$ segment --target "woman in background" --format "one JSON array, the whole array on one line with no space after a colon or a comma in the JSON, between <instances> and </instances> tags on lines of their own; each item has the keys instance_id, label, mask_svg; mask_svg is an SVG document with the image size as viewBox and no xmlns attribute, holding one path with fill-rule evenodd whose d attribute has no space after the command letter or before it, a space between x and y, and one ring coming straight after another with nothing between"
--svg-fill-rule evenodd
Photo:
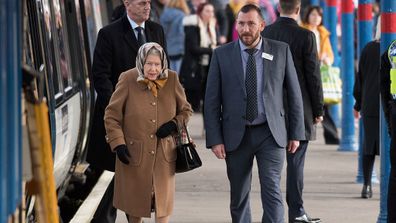
<instances>
[{"instance_id":1,"label":"woman in background","mask_svg":"<svg viewBox=\"0 0 396 223\"><path fill-rule=\"evenodd\" d=\"M184 17L190 13L188 6L185 0L164 0L165 7L160 17L160 21L165 33L167 42L167 53L170 60L170 68L178 73L179 73L184 53L185 35L183 25L183 21Z\"/></svg>"},{"instance_id":2,"label":"woman in background","mask_svg":"<svg viewBox=\"0 0 396 223\"><path fill-rule=\"evenodd\" d=\"M334 61L334 57L329 37L330 33L323 25L322 20L323 14L322 9L318 6L309 6L304 17L302 26L310 30L315 34L318 51L318 56L321 64L327 65L331 66ZM322 123L324 130L324 136L326 144L339 144L340 140L339 140L337 128L329 112L329 105L325 104L324 109L325 115Z\"/></svg>"},{"instance_id":3,"label":"woman in background","mask_svg":"<svg viewBox=\"0 0 396 223\"><path fill-rule=\"evenodd\" d=\"M183 22L185 34L185 53L182 64L180 74L180 80L184 87L186 92L187 99L191 104L194 111L201 111L201 101L204 97L206 86L206 82L210 59L211 54L217 43L216 30L216 22L213 5L209 3L204 3L198 6L196 15L186 16Z\"/></svg>"}]
</instances>

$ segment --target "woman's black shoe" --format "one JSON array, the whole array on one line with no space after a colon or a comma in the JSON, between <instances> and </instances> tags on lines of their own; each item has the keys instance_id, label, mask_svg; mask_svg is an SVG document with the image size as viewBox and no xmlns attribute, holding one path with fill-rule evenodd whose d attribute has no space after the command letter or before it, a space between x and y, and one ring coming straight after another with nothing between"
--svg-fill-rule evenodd
<instances>
[{"instance_id":1,"label":"woman's black shoe","mask_svg":"<svg viewBox=\"0 0 396 223\"><path fill-rule=\"evenodd\" d=\"M361 197L364 198L371 198L372 196L372 189L371 185L363 185L362 191L361 193Z\"/></svg>"}]
</instances>

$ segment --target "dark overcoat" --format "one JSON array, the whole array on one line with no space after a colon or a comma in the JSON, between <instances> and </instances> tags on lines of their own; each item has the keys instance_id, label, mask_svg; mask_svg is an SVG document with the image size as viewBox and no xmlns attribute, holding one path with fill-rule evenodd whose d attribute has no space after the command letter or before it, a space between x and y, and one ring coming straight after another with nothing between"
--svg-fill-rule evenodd
<instances>
[{"instance_id":1,"label":"dark overcoat","mask_svg":"<svg viewBox=\"0 0 396 223\"><path fill-rule=\"evenodd\" d=\"M379 105L380 91L379 85L380 85L379 79L380 71L380 45L379 41L371 41L363 49L360 58L358 72L355 79L355 83L353 93L355 100L354 110L360 111L363 122L364 135L363 146L363 154L368 155L379 155L379 113L380 109Z\"/></svg>"},{"instance_id":2,"label":"dark overcoat","mask_svg":"<svg viewBox=\"0 0 396 223\"><path fill-rule=\"evenodd\" d=\"M299 26L294 19L284 17L280 17L275 23L266 27L262 33L263 37L280 41L287 43L290 47L293 59L299 82L302 95L304 112L305 136L307 140L312 140L316 139L316 126L313 119L324 114L323 107L323 94L321 77L319 67L315 37L312 32Z\"/></svg>"},{"instance_id":3,"label":"dark overcoat","mask_svg":"<svg viewBox=\"0 0 396 223\"><path fill-rule=\"evenodd\" d=\"M199 62L200 62L201 56L206 54L211 55L213 50L209 47L200 47L200 31L198 25L189 25L184 27L186 40L185 43L185 52L182 63L180 71L180 80L184 87L189 90L201 90L202 85L207 76L206 71Z\"/></svg>"}]
</instances>

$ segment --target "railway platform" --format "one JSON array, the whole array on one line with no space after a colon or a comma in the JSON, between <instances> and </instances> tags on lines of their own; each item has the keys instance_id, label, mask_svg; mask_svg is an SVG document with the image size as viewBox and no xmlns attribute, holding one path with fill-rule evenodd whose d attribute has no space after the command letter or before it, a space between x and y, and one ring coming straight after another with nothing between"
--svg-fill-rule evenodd
<instances>
[{"instance_id":1,"label":"railway platform","mask_svg":"<svg viewBox=\"0 0 396 223\"><path fill-rule=\"evenodd\" d=\"M373 184L373 199L360 199L362 185L355 183L358 163L357 152L343 152L337 151L337 146L324 144L323 134L321 125L318 125L317 140L310 143L307 154L305 168L304 205L308 213L313 217L320 217L324 223L372 223L377 221L380 204L380 192L379 184ZM189 129L196 144L203 163L202 167L191 172L176 175L176 193L174 213L171 219L171 223L230 223L229 204L229 189L225 166L225 162L216 158L211 151L205 148L205 141L202 135L202 115L196 114L192 118L189 124ZM261 213L260 190L256 166L254 166L251 196L252 219L254 223L261 223ZM285 202L285 165L282 180L282 190L285 207L285 219L287 219L287 206ZM119 211L116 223L126 223L127 221L123 212ZM379 157L376 157L375 170L379 176ZM151 219L144 219L144 223L155 223L153 214Z\"/></svg>"}]
</instances>

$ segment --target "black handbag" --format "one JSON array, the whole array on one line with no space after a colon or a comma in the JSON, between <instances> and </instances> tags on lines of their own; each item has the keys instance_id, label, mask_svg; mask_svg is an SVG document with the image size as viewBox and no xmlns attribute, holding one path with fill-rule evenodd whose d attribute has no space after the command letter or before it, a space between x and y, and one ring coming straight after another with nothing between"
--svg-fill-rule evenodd
<instances>
[{"instance_id":1,"label":"black handbag","mask_svg":"<svg viewBox=\"0 0 396 223\"><path fill-rule=\"evenodd\" d=\"M176 167L175 172L177 173L181 173L185 172L190 171L199 167L202 166L202 162L196 150L196 146L192 141L189 135L187 128L185 124L182 125L184 126L180 127L179 127L177 136L175 137L176 145L177 156L176 163Z\"/></svg>"}]
</instances>

